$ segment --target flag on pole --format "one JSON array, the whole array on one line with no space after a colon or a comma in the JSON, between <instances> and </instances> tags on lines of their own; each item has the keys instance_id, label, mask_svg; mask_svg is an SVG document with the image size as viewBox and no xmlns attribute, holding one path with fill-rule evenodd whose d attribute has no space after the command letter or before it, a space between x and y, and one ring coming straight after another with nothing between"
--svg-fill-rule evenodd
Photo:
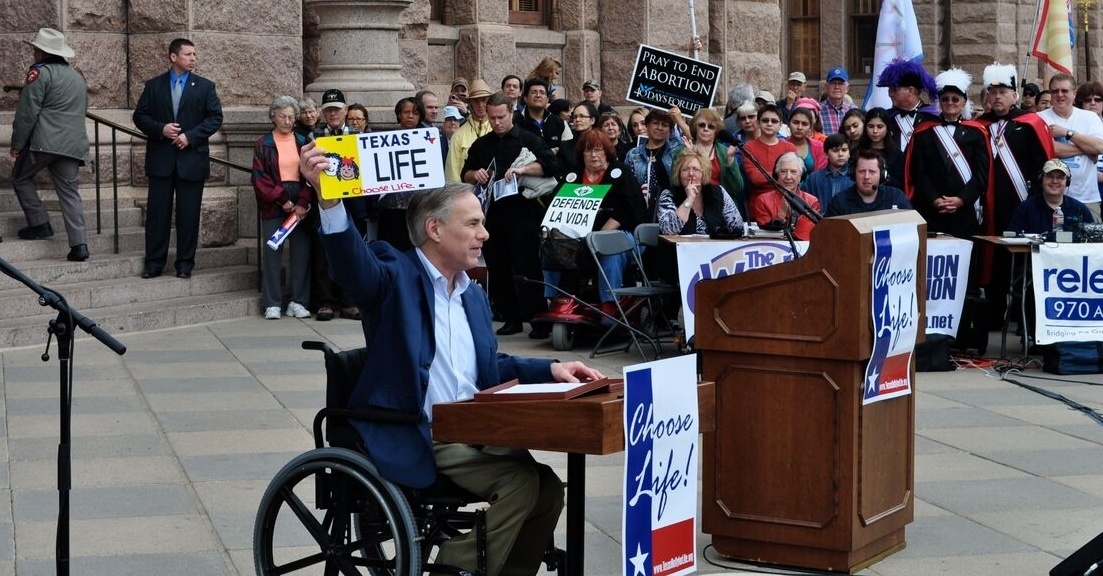
<instances>
[{"instance_id":1,"label":"flag on pole","mask_svg":"<svg viewBox=\"0 0 1103 576\"><path fill-rule=\"evenodd\" d=\"M1031 49L1031 54L1057 71L1072 75L1074 67L1074 57L1073 53L1074 37L1070 0L1039 0Z\"/></svg>"},{"instance_id":2,"label":"flag on pole","mask_svg":"<svg viewBox=\"0 0 1103 576\"><path fill-rule=\"evenodd\" d=\"M894 59L911 60L918 63L923 61L923 49L913 5L911 0L884 0L882 4L877 28L873 68L869 87L864 100L865 109L876 107L890 108L891 104L887 88L875 86L879 77L886 66Z\"/></svg>"}]
</instances>

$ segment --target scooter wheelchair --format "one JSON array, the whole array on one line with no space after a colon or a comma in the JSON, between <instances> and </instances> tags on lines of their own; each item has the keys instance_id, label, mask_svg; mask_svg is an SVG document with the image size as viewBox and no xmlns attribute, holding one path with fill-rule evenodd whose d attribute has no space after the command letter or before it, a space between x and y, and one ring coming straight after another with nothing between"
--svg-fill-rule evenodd
<instances>
[{"instance_id":1,"label":"scooter wheelchair","mask_svg":"<svg viewBox=\"0 0 1103 576\"><path fill-rule=\"evenodd\" d=\"M415 426L420 415L381 409L350 410L344 407L365 363L365 349L337 352L322 342L306 341L302 348L324 351L327 375L326 407L319 411L312 424L316 448L294 458L276 474L262 497L254 527L254 562L258 575L301 574L395 576L419 576L426 573L462 576L480 576L486 574L486 544L485 511L464 509L483 500L457 486L441 474L430 488L416 489L400 486L383 478L368 457L359 433L348 423L349 418ZM432 550L449 538L473 529L476 533L478 567L474 573L430 562ZM551 548L544 558L549 570L557 570L564 576L563 551Z\"/></svg>"}]
</instances>

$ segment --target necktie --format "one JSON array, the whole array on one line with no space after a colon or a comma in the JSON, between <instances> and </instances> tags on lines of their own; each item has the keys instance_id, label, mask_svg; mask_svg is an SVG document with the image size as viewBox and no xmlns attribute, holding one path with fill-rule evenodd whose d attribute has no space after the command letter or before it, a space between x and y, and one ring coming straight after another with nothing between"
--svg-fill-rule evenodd
<instances>
[{"instance_id":1,"label":"necktie","mask_svg":"<svg viewBox=\"0 0 1103 576\"><path fill-rule=\"evenodd\" d=\"M171 89L171 94L173 113L175 118L178 112L179 105L182 94L183 86L183 78L177 78Z\"/></svg>"}]
</instances>

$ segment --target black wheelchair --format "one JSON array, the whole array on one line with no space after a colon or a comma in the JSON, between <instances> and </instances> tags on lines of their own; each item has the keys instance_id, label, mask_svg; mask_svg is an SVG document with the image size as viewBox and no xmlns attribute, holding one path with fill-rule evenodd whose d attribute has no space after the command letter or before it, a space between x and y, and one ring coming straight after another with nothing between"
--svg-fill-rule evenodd
<instances>
[{"instance_id":1,"label":"black wheelchair","mask_svg":"<svg viewBox=\"0 0 1103 576\"><path fill-rule=\"evenodd\" d=\"M486 539L485 510L470 510L469 505L483 501L440 475L431 487L415 490L384 480L368 457L360 435L347 420L354 419L416 426L421 413L411 414L382 409L351 410L344 408L365 363L365 348L338 352L322 342L305 341L302 348L324 351L327 376L326 407L318 412L312 424L316 448L294 458L274 476L261 500L254 527L254 562L258 575L302 573L331 575L412 576L443 574L458 576L484 576L486 572ZM451 537L475 530L478 566L474 572L430 562L433 549ZM551 546L544 557L546 568L565 576L565 553Z\"/></svg>"}]
</instances>

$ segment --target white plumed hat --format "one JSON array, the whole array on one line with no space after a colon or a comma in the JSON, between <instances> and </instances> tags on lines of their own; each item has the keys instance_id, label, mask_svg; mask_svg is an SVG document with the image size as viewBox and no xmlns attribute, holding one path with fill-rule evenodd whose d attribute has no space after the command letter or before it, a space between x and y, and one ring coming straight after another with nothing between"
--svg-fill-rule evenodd
<instances>
[{"instance_id":1,"label":"white plumed hat","mask_svg":"<svg viewBox=\"0 0 1103 576\"><path fill-rule=\"evenodd\" d=\"M971 76L966 72L959 68L952 68L938 74L935 79L937 88L940 95L947 90L952 90L958 92L962 95L968 97L968 91L971 81Z\"/></svg>"},{"instance_id":2,"label":"white plumed hat","mask_svg":"<svg viewBox=\"0 0 1103 576\"><path fill-rule=\"evenodd\" d=\"M1017 91L1016 80L1016 68L1012 65L1003 65L995 63L985 68L983 77L985 88L1000 87L1006 87Z\"/></svg>"}]
</instances>

